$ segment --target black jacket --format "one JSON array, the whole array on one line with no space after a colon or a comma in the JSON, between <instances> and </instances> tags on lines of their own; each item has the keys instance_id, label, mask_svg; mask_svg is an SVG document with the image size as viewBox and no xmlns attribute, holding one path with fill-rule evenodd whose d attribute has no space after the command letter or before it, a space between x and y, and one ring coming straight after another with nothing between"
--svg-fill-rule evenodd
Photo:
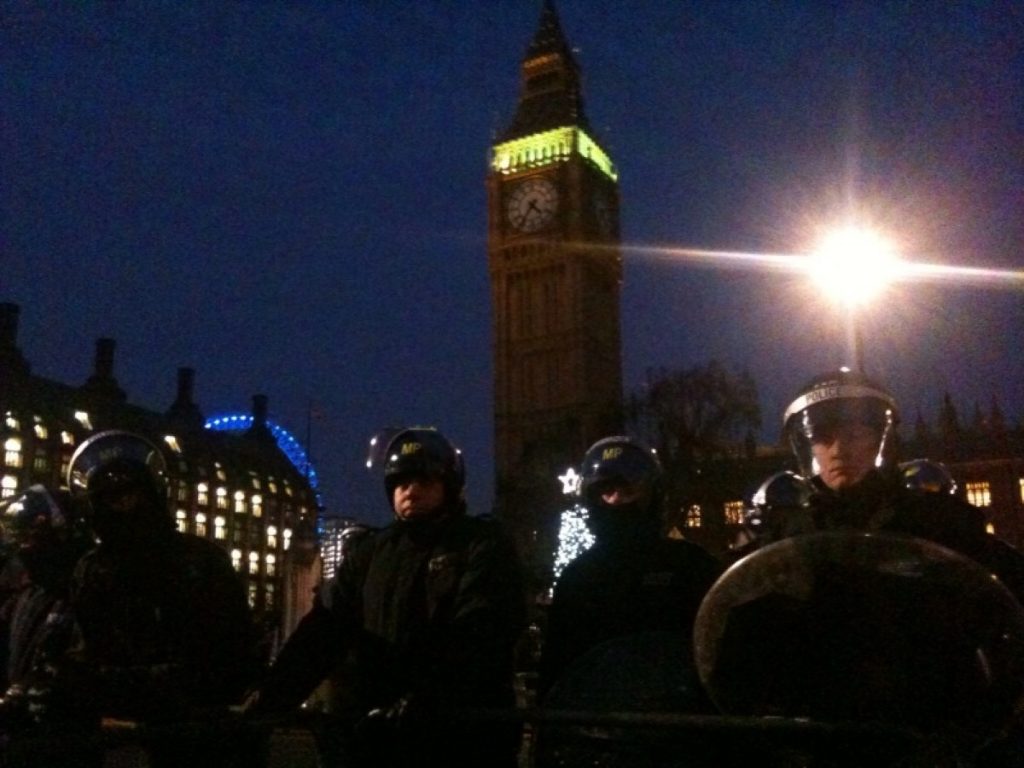
<instances>
[{"instance_id":1,"label":"black jacket","mask_svg":"<svg viewBox=\"0 0 1024 768\"><path fill-rule=\"evenodd\" d=\"M521 570L515 552L493 521L456 514L428 523L397 522L361 542L341 566L335 578L321 588L313 609L304 617L280 653L261 689L257 712L277 712L297 707L338 664L354 653L351 697L357 712L389 707L402 697L416 702L419 711L435 716L451 708L513 706L513 648L526 620ZM465 755L488 748L479 728L453 726L451 731L435 727L426 742L414 735L407 754L419 754L411 764L452 764L453 755ZM514 757L513 741L504 755Z\"/></svg>"},{"instance_id":2,"label":"black jacket","mask_svg":"<svg viewBox=\"0 0 1024 768\"><path fill-rule=\"evenodd\" d=\"M829 489L817 477L813 479L814 492L808 510L788 517L783 524L783 536L816 531L844 529L887 532L911 536L934 542L977 561L997 575L1018 600L1024 603L1024 554L986 531L985 519L981 510L952 495L909 490L902 485L898 476L888 472L872 471L867 477L850 489L839 492Z\"/></svg>"},{"instance_id":3,"label":"black jacket","mask_svg":"<svg viewBox=\"0 0 1024 768\"><path fill-rule=\"evenodd\" d=\"M542 697L574 662L589 650L611 639L651 632L675 632L680 636L680 647L689 642L694 620L702 599L721 571L718 561L702 548L692 543L650 535L627 546L596 544L569 564L559 578L549 612L541 663L539 688Z\"/></svg>"},{"instance_id":4,"label":"black jacket","mask_svg":"<svg viewBox=\"0 0 1024 768\"><path fill-rule=\"evenodd\" d=\"M194 536L169 531L159 542L141 552L115 553L101 545L80 560L71 582L71 605L81 636L80 645L71 652L72 674L80 674L92 707L101 715L143 719L181 718L198 709L223 707L237 702L252 682L255 662L251 617L242 585L226 554L217 544Z\"/></svg>"}]
</instances>

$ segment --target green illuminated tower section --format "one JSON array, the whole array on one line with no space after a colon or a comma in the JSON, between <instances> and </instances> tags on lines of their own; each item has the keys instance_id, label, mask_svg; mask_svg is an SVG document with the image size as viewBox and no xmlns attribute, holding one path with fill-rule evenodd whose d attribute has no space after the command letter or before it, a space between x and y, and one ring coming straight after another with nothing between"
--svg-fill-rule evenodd
<instances>
[{"instance_id":1,"label":"green illuminated tower section","mask_svg":"<svg viewBox=\"0 0 1024 768\"><path fill-rule=\"evenodd\" d=\"M498 512L536 565L551 560L558 517L565 504L556 476L578 461L590 441L619 430L622 392L620 325L621 257L618 232L619 193L615 166L596 138L584 114L579 72L551 1L544 3L538 29L522 62L521 91L514 118L493 146L488 179L488 252L492 291L495 364L495 450Z\"/></svg>"}]
</instances>

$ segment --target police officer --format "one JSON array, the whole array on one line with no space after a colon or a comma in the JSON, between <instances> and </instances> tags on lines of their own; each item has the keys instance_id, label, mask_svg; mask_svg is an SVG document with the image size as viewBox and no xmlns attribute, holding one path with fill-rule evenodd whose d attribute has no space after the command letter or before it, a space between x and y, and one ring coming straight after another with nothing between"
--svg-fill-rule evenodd
<instances>
[{"instance_id":1,"label":"police officer","mask_svg":"<svg viewBox=\"0 0 1024 768\"><path fill-rule=\"evenodd\" d=\"M654 452L627 436L611 436L593 443L583 458L578 493L588 513L588 522L596 543L567 566L557 582L550 607L540 667L539 693L543 697L585 653L617 638L660 632L676 633L680 649L687 643L700 602L720 572L720 564L702 548L690 542L665 538L661 533L664 498L662 467Z\"/></svg>"},{"instance_id":2,"label":"police officer","mask_svg":"<svg viewBox=\"0 0 1024 768\"><path fill-rule=\"evenodd\" d=\"M899 419L896 401L887 390L867 376L844 368L815 377L803 387L784 412L784 431L805 477L811 478L810 527L806 517L797 516L780 531L782 536L814 530L854 529L886 531L928 539L974 559L1000 576L1018 599L1024 598L1024 557L1007 544L986 533L983 512L950 493L923 492L920 483L906 483L906 475L894 461L892 444Z\"/></svg>"},{"instance_id":3,"label":"police officer","mask_svg":"<svg viewBox=\"0 0 1024 768\"><path fill-rule=\"evenodd\" d=\"M67 598L71 574L77 560L92 543L67 492L51 492L41 485L34 485L19 495L0 503L0 530L4 545L9 546L21 586L4 610L7 627L6 691L0 701L0 719L6 734L3 765L79 765L98 764L97 756L70 742L81 723L68 722L59 709L52 706L53 665L66 653L72 641L74 625ZM55 726L59 729L61 739L48 738Z\"/></svg>"},{"instance_id":4,"label":"police officer","mask_svg":"<svg viewBox=\"0 0 1024 768\"><path fill-rule=\"evenodd\" d=\"M64 642L69 641L70 612L67 608L67 593L72 570L91 543L83 528L67 493L52 493L39 484L30 487L23 493L0 504L0 529L4 542L12 547L16 565L20 570L24 584L14 599L11 612L7 670L8 688L4 698L9 705L26 693L28 682L42 660L41 653L54 652L61 643L54 635L64 634Z\"/></svg>"},{"instance_id":5,"label":"police officer","mask_svg":"<svg viewBox=\"0 0 1024 768\"><path fill-rule=\"evenodd\" d=\"M763 541L773 541L779 538L784 527L794 533L802 526L808 528L806 518L813 486L803 477L787 469L773 474L764 481L753 494L748 508L744 511L743 540L740 546L730 552L729 560L735 560L759 547Z\"/></svg>"},{"instance_id":6,"label":"police officer","mask_svg":"<svg viewBox=\"0 0 1024 768\"><path fill-rule=\"evenodd\" d=\"M817 376L801 389L784 413L784 432L811 487L807 502L788 512L758 540L764 548L733 566L708 594L698 619L696 649L701 675L713 699L729 715L751 714L878 722L927 734L949 754L922 754L917 743L868 739L847 744L799 745L810 752L796 762L807 765L912 765L959 764L1004 725L1020 698L1024 624L1019 603L1024 560L1018 552L986 532L982 513L933 482L907 482L907 467L895 464L893 446L899 411L891 393L868 376L844 369ZM1017 600L993 578L994 572Z\"/></svg>"},{"instance_id":7,"label":"police officer","mask_svg":"<svg viewBox=\"0 0 1024 768\"><path fill-rule=\"evenodd\" d=\"M384 452L384 490L395 519L389 526L365 538L341 563L336 577L320 590L313 610L303 618L249 705L251 714L283 713L297 707L350 650L355 652L354 666L346 680L353 688L355 727L345 735L343 749L345 766L513 766L518 746L518 729L504 725L488 726L447 719L462 708L505 708L514 705L512 651L524 623L525 605L521 571L512 547L490 519L467 516L464 498L465 473L460 452L435 428L402 429L387 442Z\"/></svg>"},{"instance_id":8,"label":"police officer","mask_svg":"<svg viewBox=\"0 0 1024 768\"><path fill-rule=\"evenodd\" d=\"M157 724L204 716L238 702L251 681L254 670L253 630L243 587L224 551L212 542L176 531L168 511L164 460L158 448L141 436L123 431L104 431L89 438L78 447L67 470L70 489L87 501L87 516L99 543L77 565L71 584L71 603L81 635L81 645L72 653L70 671L76 690L99 715ZM152 765L229 765L237 750L226 739L183 733L149 743L149 758Z\"/></svg>"},{"instance_id":9,"label":"police officer","mask_svg":"<svg viewBox=\"0 0 1024 768\"><path fill-rule=\"evenodd\" d=\"M946 465L940 462L927 459L916 459L900 463L898 467L905 487L912 490L924 493L955 494L957 490L957 483Z\"/></svg>"}]
</instances>

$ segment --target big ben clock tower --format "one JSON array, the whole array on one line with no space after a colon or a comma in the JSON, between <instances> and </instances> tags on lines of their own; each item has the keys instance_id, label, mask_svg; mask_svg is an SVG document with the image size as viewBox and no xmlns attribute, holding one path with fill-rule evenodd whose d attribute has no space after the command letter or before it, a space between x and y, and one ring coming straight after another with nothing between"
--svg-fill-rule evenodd
<instances>
[{"instance_id":1,"label":"big ben clock tower","mask_svg":"<svg viewBox=\"0 0 1024 768\"><path fill-rule=\"evenodd\" d=\"M567 505L556 477L577 462L589 443L621 428L620 282L621 266L618 233L619 195L615 165L596 139L584 113L578 68L551 0L545 0L537 31L522 62L521 90L514 118L493 146L488 179L488 252L492 291L495 364L495 450L498 512L533 565L543 570L553 552L560 513Z\"/></svg>"}]
</instances>

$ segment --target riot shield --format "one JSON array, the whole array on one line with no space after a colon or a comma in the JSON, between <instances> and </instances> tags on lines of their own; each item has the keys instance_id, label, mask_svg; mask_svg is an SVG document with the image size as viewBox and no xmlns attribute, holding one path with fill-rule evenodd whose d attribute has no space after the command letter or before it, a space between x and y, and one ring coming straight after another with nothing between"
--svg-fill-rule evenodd
<instances>
[{"instance_id":1,"label":"riot shield","mask_svg":"<svg viewBox=\"0 0 1024 768\"><path fill-rule=\"evenodd\" d=\"M724 714L867 724L911 729L932 738L948 739L958 753L968 752L1007 723L1022 698L1024 675L1024 610L997 578L977 563L936 544L918 539L870 533L828 532L794 537L768 546L735 563L709 591L698 614L693 640L698 674L712 700Z\"/></svg>"}]
</instances>

